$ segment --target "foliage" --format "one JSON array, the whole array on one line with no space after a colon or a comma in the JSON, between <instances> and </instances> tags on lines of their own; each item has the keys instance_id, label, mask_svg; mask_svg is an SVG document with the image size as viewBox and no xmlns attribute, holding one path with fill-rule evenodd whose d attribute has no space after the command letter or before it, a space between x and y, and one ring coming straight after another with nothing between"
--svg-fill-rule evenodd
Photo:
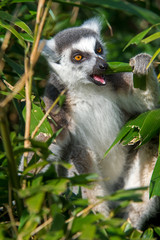
<instances>
[{"instance_id":1,"label":"foliage","mask_svg":"<svg viewBox=\"0 0 160 240\"><path fill-rule=\"evenodd\" d=\"M97 179L97 175L82 175L69 178L59 178L56 173L56 163L52 163L49 168L46 160L50 154L49 146L56 138L60 131L53 133L47 119L49 112L44 114L43 92L48 71L46 63L38 60L43 43L39 44L40 38L49 38L63 28L81 24L87 18L97 15L101 16L104 23L103 30L104 39L107 44L109 61L116 61L108 63L110 67L108 72L132 71L127 63L129 58L139 52L146 51L153 55L152 61L157 57L160 50L158 44L160 19L158 9L158 1L139 1L101 0L97 1L85 0L77 1L58 0L54 1L16 0L1 0L0 5L0 41L1 45L0 58L0 74L1 80L0 84L1 90L0 101L0 127L1 133L0 156L0 239L16 239L20 240L35 239L56 239L85 239L89 240L102 239L120 240L129 239L153 239L155 233L160 237L160 227L150 228L143 232L134 229L129 222L115 217L116 213L127 207L130 201L140 201L140 193L142 189L130 190L126 191L122 190L102 199L97 199L96 205L105 200L119 201L119 207L110 213L110 217L106 218L100 214L92 214L93 205L89 205L88 201L81 197L81 186L91 187ZM125 144L135 141L139 143L139 147L144 144L159 133L159 109L142 114L125 125L111 147L121 141ZM159 195L159 182L160 176L159 172L160 158L159 156L151 179L150 190L150 196ZM46 137L45 142L38 141L35 137L42 132ZM23 155L24 161L24 171L17 170ZM54 104L65 101L63 91ZM75 186L80 190L75 195L72 190ZM72 167L65 163L60 163L67 168ZM138 44L138 47L132 47L132 44ZM30 162L26 162L29 156ZM44 168L49 170L43 171Z\"/></svg>"}]
</instances>

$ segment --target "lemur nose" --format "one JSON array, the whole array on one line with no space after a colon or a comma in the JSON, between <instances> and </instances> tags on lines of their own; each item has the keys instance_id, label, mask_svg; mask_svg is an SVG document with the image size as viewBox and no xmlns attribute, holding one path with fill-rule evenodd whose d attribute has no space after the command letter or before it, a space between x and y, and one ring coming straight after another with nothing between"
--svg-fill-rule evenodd
<instances>
[{"instance_id":1,"label":"lemur nose","mask_svg":"<svg viewBox=\"0 0 160 240\"><path fill-rule=\"evenodd\" d=\"M101 70L106 70L108 66L107 63L101 63L100 62L99 67Z\"/></svg>"}]
</instances>

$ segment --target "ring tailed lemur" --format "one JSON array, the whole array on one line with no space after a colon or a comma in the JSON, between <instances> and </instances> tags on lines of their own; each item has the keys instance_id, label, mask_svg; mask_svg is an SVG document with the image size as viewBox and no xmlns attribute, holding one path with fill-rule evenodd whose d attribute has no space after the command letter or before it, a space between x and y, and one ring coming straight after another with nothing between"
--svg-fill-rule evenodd
<instances>
[{"instance_id":1,"label":"ring tailed lemur","mask_svg":"<svg viewBox=\"0 0 160 240\"><path fill-rule=\"evenodd\" d=\"M92 188L94 189L83 191L93 204L96 200L96 196L103 196L112 193L116 183L121 181L121 187L128 189L128 188L144 186L148 185L156 158L154 146L149 148L145 146L135 153L130 155L127 148L119 144L114 147L103 160L104 154L115 138L121 128L129 118L135 114L143 112L152 109L157 105L158 93L158 85L156 75L152 66L146 71L146 67L150 60L150 56L146 54L140 54L132 58L130 61L134 73L140 75L146 75L147 89L144 91L133 88L133 73L122 73L110 75L105 75L107 64L105 58L106 52L100 36L100 31L101 27L98 20L95 18L85 22L82 26L68 29L61 31L53 38L47 41L45 46L43 52L50 66L50 78L47 84L44 98L47 110L62 90L66 88L66 101L60 111L56 114L58 106L51 112L51 116L56 124L52 127L56 130L63 127L63 130L57 139L57 143L52 145L52 149L55 154L55 160L63 160L72 162L79 173L97 173L101 180ZM149 216L151 211L156 210L155 199L148 199L148 191L143 194L143 202L132 204L127 216L131 219L132 223L137 227L141 226L145 218ZM108 217L109 208L107 203L103 203L95 207L95 210L103 213ZM64 174L64 171L59 170L59 174Z\"/></svg>"}]
</instances>

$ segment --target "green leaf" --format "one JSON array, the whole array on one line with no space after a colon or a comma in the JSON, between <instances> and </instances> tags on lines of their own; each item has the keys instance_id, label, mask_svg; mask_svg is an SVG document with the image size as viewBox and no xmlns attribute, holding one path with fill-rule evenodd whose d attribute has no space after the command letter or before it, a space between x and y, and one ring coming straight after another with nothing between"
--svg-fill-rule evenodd
<instances>
[{"instance_id":1,"label":"green leaf","mask_svg":"<svg viewBox=\"0 0 160 240\"><path fill-rule=\"evenodd\" d=\"M89 204L89 200L87 199L83 199L79 198L77 199L72 201L73 204L76 205L87 206Z\"/></svg>"},{"instance_id":2,"label":"green leaf","mask_svg":"<svg viewBox=\"0 0 160 240\"><path fill-rule=\"evenodd\" d=\"M80 174L82 175L77 175L73 177L70 178L71 183L72 185L76 185L83 186L89 184L87 183L96 182L94 181L98 180L98 175L96 174Z\"/></svg>"},{"instance_id":3,"label":"green leaf","mask_svg":"<svg viewBox=\"0 0 160 240\"><path fill-rule=\"evenodd\" d=\"M40 192L45 192L43 193L50 192L57 195L61 194L66 190L69 179L63 178L57 178L59 179L50 180L49 179L45 185L39 184L35 185L35 184L30 187L26 188L27 189L21 190L19 192L19 196L22 198L26 198L31 197L39 193Z\"/></svg>"},{"instance_id":4,"label":"green leaf","mask_svg":"<svg viewBox=\"0 0 160 240\"><path fill-rule=\"evenodd\" d=\"M49 13L54 21L56 20L56 18L51 8L49 11Z\"/></svg>"},{"instance_id":5,"label":"green leaf","mask_svg":"<svg viewBox=\"0 0 160 240\"><path fill-rule=\"evenodd\" d=\"M98 214L94 215L95 214L91 214L89 215L76 218L75 219L73 223L72 230L73 233L75 233L82 230L82 229L86 228L86 225L92 224L92 225L102 217ZM85 238L83 239L87 239L89 238Z\"/></svg>"},{"instance_id":6,"label":"green leaf","mask_svg":"<svg viewBox=\"0 0 160 240\"><path fill-rule=\"evenodd\" d=\"M28 2L35 2L35 0L12 0L11 3L15 3Z\"/></svg>"},{"instance_id":7,"label":"green leaf","mask_svg":"<svg viewBox=\"0 0 160 240\"><path fill-rule=\"evenodd\" d=\"M20 94L17 94L13 97L16 99L20 100L25 97L18 95ZM0 94L5 95L5 96L10 95L11 92L0 91Z\"/></svg>"},{"instance_id":8,"label":"green leaf","mask_svg":"<svg viewBox=\"0 0 160 240\"><path fill-rule=\"evenodd\" d=\"M160 32L156 32L158 33L155 33L146 38L141 41L146 44L159 38L160 38Z\"/></svg>"},{"instance_id":9,"label":"green leaf","mask_svg":"<svg viewBox=\"0 0 160 240\"><path fill-rule=\"evenodd\" d=\"M33 34L31 30L24 22L19 19L15 17L14 17L8 13L3 11L0 11L0 19L2 19L8 21L13 24L19 27L24 31L33 38L32 35L33 37Z\"/></svg>"},{"instance_id":10,"label":"green leaf","mask_svg":"<svg viewBox=\"0 0 160 240\"><path fill-rule=\"evenodd\" d=\"M2 20L0 20L0 26L8 30L17 37L22 47L26 48L26 43L25 42L19 33L10 25L6 22Z\"/></svg>"},{"instance_id":11,"label":"green leaf","mask_svg":"<svg viewBox=\"0 0 160 240\"><path fill-rule=\"evenodd\" d=\"M140 75L140 76L136 74L133 74L133 80L134 88L138 88L142 90L146 90L146 75Z\"/></svg>"},{"instance_id":12,"label":"green leaf","mask_svg":"<svg viewBox=\"0 0 160 240\"><path fill-rule=\"evenodd\" d=\"M124 189L116 191L116 192L109 196L102 197L98 197L100 198L112 201L128 201L141 202L142 200L142 191L144 191L148 189L147 187L143 187L139 188L131 189L124 190Z\"/></svg>"},{"instance_id":13,"label":"green leaf","mask_svg":"<svg viewBox=\"0 0 160 240\"><path fill-rule=\"evenodd\" d=\"M140 128L140 133L142 140L142 141L141 145L147 142L152 138L159 133L160 127L160 109L155 110L151 111L150 111L145 114L142 115L143 119L144 117L143 124L139 126Z\"/></svg>"},{"instance_id":14,"label":"green leaf","mask_svg":"<svg viewBox=\"0 0 160 240\"><path fill-rule=\"evenodd\" d=\"M125 48L127 48L131 45L134 44L138 45L141 41L152 28L153 27L151 27L147 29L138 34L129 41L128 44L124 47L123 51L127 49Z\"/></svg>"},{"instance_id":15,"label":"green leaf","mask_svg":"<svg viewBox=\"0 0 160 240\"><path fill-rule=\"evenodd\" d=\"M158 26L159 24L160 26L160 23L158 23L151 26L151 27L145 30L138 34L130 40L128 44L124 47L123 51L128 47L133 44L137 44L137 45L141 42L143 42L148 43L146 42L143 40L142 40L151 29ZM148 39L147 37L146 40Z\"/></svg>"},{"instance_id":16,"label":"green leaf","mask_svg":"<svg viewBox=\"0 0 160 240\"><path fill-rule=\"evenodd\" d=\"M8 177L2 169L0 172L0 204L3 204L7 202L8 200L8 181L9 181Z\"/></svg>"},{"instance_id":17,"label":"green leaf","mask_svg":"<svg viewBox=\"0 0 160 240\"><path fill-rule=\"evenodd\" d=\"M135 15L142 18L148 20L146 21L152 23L150 24L155 24L160 22L160 18L158 15L151 11L140 7L134 4L129 3L128 1L114 0L98 0L100 1L94 0L82 0L79 2L84 2L92 4L97 5L100 7L109 8L124 11L126 15L126 12L130 14Z\"/></svg>"},{"instance_id":18,"label":"green leaf","mask_svg":"<svg viewBox=\"0 0 160 240\"><path fill-rule=\"evenodd\" d=\"M18 228L19 232L20 232L20 231L25 224L29 219L30 217L30 213L29 215L28 211L24 210L22 213L22 215L20 219L20 223Z\"/></svg>"},{"instance_id":19,"label":"green leaf","mask_svg":"<svg viewBox=\"0 0 160 240\"><path fill-rule=\"evenodd\" d=\"M61 230L61 228L62 230L65 224L65 220L64 216L60 213L57 213L54 218L54 220L52 226L52 230L57 231Z\"/></svg>"},{"instance_id":20,"label":"green leaf","mask_svg":"<svg viewBox=\"0 0 160 240\"><path fill-rule=\"evenodd\" d=\"M80 239L81 239L84 240L82 239L93 240L95 238L96 226L93 224L86 224L82 229L82 236L81 234Z\"/></svg>"},{"instance_id":21,"label":"green leaf","mask_svg":"<svg viewBox=\"0 0 160 240\"><path fill-rule=\"evenodd\" d=\"M62 166L67 169L71 169L73 166L73 165L64 161L57 161L59 162L54 162L55 165L57 165L57 164L61 166ZM54 156L54 153L53 154Z\"/></svg>"},{"instance_id":22,"label":"green leaf","mask_svg":"<svg viewBox=\"0 0 160 240\"><path fill-rule=\"evenodd\" d=\"M32 181L32 186L36 186L37 187L42 183L43 177L41 176L39 176Z\"/></svg>"},{"instance_id":23,"label":"green leaf","mask_svg":"<svg viewBox=\"0 0 160 240\"><path fill-rule=\"evenodd\" d=\"M104 156L105 157L112 148L113 147L120 141L124 141L122 142L128 144L130 139L130 143L132 144L136 142L140 141L139 146L144 144L150 140L159 133L160 129L160 109L157 109L155 110L150 111L140 114L136 119L128 121L125 125L120 131L117 137L109 148L106 152Z\"/></svg>"},{"instance_id":24,"label":"green leaf","mask_svg":"<svg viewBox=\"0 0 160 240\"><path fill-rule=\"evenodd\" d=\"M39 148L43 150L48 149L48 145L47 142L37 140L33 139L29 140L31 141L32 147L37 148Z\"/></svg>"},{"instance_id":25,"label":"green leaf","mask_svg":"<svg viewBox=\"0 0 160 240\"><path fill-rule=\"evenodd\" d=\"M47 183L43 188L43 190L52 192L57 195L61 194L66 190L68 182L69 182L69 180L64 178L60 178L62 179L56 179L47 181Z\"/></svg>"},{"instance_id":26,"label":"green leaf","mask_svg":"<svg viewBox=\"0 0 160 240\"><path fill-rule=\"evenodd\" d=\"M160 227L155 227L154 229L156 233L160 236Z\"/></svg>"},{"instance_id":27,"label":"green leaf","mask_svg":"<svg viewBox=\"0 0 160 240\"><path fill-rule=\"evenodd\" d=\"M117 137L107 151L105 152L104 157L105 158L111 149L120 141L126 136L131 129L131 127L126 124L120 131Z\"/></svg>"},{"instance_id":28,"label":"green leaf","mask_svg":"<svg viewBox=\"0 0 160 240\"><path fill-rule=\"evenodd\" d=\"M134 127L135 128L131 129L130 130L126 135L124 139L123 137L123 145L131 144L131 143L135 144L134 143L140 140L140 137L138 128Z\"/></svg>"},{"instance_id":29,"label":"green leaf","mask_svg":"<svg viewBox=\"0 0 160 240\"><path fill-rule=\"evenodd\" d=\"M142 231L138 230L134 230L131 234L129 239L132 240L133 239L134 240L141 239L142 233Z\"/></svg>"},{"instance_id":30,"label":"green leaf","mask_svg":"<svg viewBox=\"0 0 160 240\"><path fill-rule=\"evenodd\" d=\"M15 156L23 153L27 151L31 152L32 151L34 150L30 148L24 148L24 146L17 146L15 147L14 147L13 151Z\"/></svg>"},{"instance_id":31,"label":"green leaf","mask_svg":"<svg viewBox=\"0 0 160 240\"><path fill-rule=\"evenodd\" d=\"M41 209L42 204L45 196L45 193L44 192L40 192L35 195L29 198L27 198L25 202L27 206L30 213L38 213Z\"/></svg>"},{"instance_id":32,"label":"green leaf","mask_svg":"<svg viewBox=\"0 0 160 240\"><path fill-rule=\"evenodd\" d=\"M5 60L7 63L19 77L24 73L24 69L22 65L20 65L11 59L6 55L5 56Z\"/></svg>"},{"instance_id":33,"label":"green leaf","mask_svg":"<svg viewBox=\"0 0 160 240\"><path fill-rule=\"evenodd\" d=\"M148 228L143 234L143 235L141 239L142 239L145 240L143 239L152 240L154 236L153 235L153 229L152 228Z\"/></svg>"},{"instance_id":34,"label":"green leaf","mask_svg":"<svg viewBox=\"0 0 160 240\"><path fill-rule=\"evenodd\" d=\"M153 171L150 183L149 194L150 198L154 196L160 196L160 153L159 153L157 161Z\"/></svg>"},{"instance_id":35,"label":"green leaf","mask_svg":"<svg viewBox=\"0 0 160 240\"><path fill-rule=\"evenodd\" d=\"M32 37L26 33L20 33L21 37L26 41L31 42L33 42L33 37Z\"/></svg>"},{"instance_id":36,"label":"green leaf","mask_svg":"<svg viewBox=\"0 0 160 240\"><path fill-rule=\"evenodd\" d=\"M37 11L34 11L30 10L29 13L34 16L35 15L37 14Z\"/></svg>"},{"instance_id":37,"label":"green leaf","mask_svg":"<svg viewBox=\"0 0 160 240\"><path fill-rule=\"evenodd\" d=\"M30 132L31 134L35 129L39 123L42 118L43 118L44 114L41 108L42 107L37 106L36 104L32 103L31 117L31 121ZM36 135L37 135L41 132L46 134L53 135L53 132L51 127L48 121L47 120L46 118L40 127ZM25 120L26 114L26 106L23 110L23 116Z\"/></svg>"},{"instance_id":38,"label":"green leaf","mask_svg":"<svg viewBox=\"0 0 160 240\"><path fill-rule=\"evenodd\" d=\"M119 62L107 62L108 66L107 70L106 71L107 74L113 73L124 72L131 72L132 70L131 66L127 63Z\"/></svg>"},{"instance_id":39,"label":"green leaf","mask_svg":"<svg viewBox=\"0 0 160 240\"><path fill-rule=\"evenodd\" d=\"M21 239L28 240L30 239L32 231L35 229L36 229L37 225L40 224L41 219L39 218L41 217L35 214L30 213L29 217L23 227L20 229L19 234L21 237ZM27 216L26 217L27 219Z\"/></svg>"},{"instance_id":40,"label":"green leaf","mask_svg":"<svg viewBox=\"0 0 160 240\"><path fill-rule=\"evenodd\" d=\"M48 145L48 146L56 139L63 129L64 128L62 128L58 130L54 133L53 134L46 142Z\"/></svg>"},{"instance_id":41,"label":"green leaf","mask_svg":"<svg viewBox=\"0 0 160 240\"><path fill-rule=\"evenodd\" d=\"M30 172L39 168L41 168L45 167L48 163L47 161L42 161L38 162L34 164L33 164L25 169L23 172L23 175L26 175Z\"/></svg>"},{"instance_id":42,"label":"green leaf","mask_svg":"<svg viewBox=\"0 0 160 240\"><path fill-rule=\"evenodd\" d=\"M152 57L150 61L147 66L147 70L148 69L150 65L154 60L160 52L160 48L158 48Z\"/></svg>"},{"instance_id":43,"label":"green leaf","mask_svg":"<svg viewBox=\"0 0 160 240\"><path fill-rule=\"evenodd\" d=\"M60 96L59 101L59 105L62 107L66 99L66 97L67 96L64 95Z\"/></svg>"}]
</instances>

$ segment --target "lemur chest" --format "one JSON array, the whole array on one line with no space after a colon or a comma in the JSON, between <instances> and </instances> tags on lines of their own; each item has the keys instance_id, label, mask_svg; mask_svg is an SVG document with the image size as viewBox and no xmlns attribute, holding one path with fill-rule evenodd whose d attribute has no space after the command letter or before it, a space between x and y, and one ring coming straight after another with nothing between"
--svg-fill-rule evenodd
<instances>
[{"instance_id":1,"label":"lemur chest","mask_svg":"<svg viewBox=\"0 0 160 240\"><path fill-rule=\"evenodd\" d=\"M92 95L94 96L82 97L84 98L79 97L75 97L72 102L71 106L72 112L72 117L74 128L73 134L76 139L83 144L95 151L104 153L111 144L115 138L119 130L122 125L122 120L121 113L119 109L113 102L106 98L102 96L98 96Z\"/></svg>"}]
</instances>

